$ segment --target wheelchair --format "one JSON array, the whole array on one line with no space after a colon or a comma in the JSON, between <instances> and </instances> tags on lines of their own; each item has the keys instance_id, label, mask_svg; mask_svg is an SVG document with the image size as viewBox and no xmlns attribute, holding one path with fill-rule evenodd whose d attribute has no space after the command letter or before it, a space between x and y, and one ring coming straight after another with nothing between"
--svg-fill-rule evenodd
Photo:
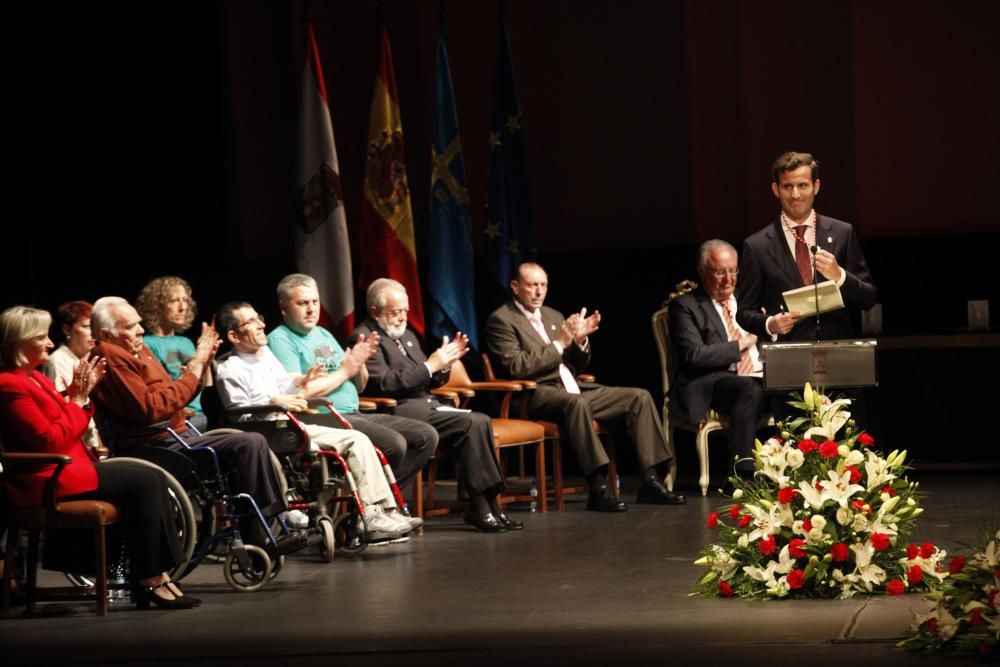
<instances>
[{"instance_id":1,"label":"wheelchair","mask_svg":"<svg viewBox=\"0 0 1000 667\"><path fill-rule=\"evenodd\" d=\"M331 562L336 552L346 555L358 555L375 542L369 538L364 515L364 504L359 495L354 477L344 456L332 450L314 450L303 422L293 413L275 404L234 408L222 412L222 423L261 433L267 438L273 454L277 456L289 485L286 497L289 507L309 514L310 526L320 532L319 550L322 561ZM351 426L326 399L317 398L308 400L311 411L321 406L329 410L325 426L352 430ZM383 452L374 447L398 507L403 510L406 506L393 473ZM252 421L239 421L242 415L251 415ZM277 419L266 419L276 415Z\"/></svg>"}]
</instances>

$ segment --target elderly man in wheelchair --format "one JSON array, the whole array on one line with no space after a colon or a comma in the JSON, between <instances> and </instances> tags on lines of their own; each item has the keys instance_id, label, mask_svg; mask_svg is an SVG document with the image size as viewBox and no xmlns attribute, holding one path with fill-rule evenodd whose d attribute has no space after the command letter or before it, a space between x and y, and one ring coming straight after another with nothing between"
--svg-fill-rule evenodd
<instances>
[{"instance_id":1,"label":"elderly man in wheelchair","mask_svg":"<svg viewBox=\"0 0 1000 667\"><path fill-rule=\"evenodd\" d=\"M400 510L401 498L387 463L366 435L356 430L333 428L300 422L294 415L309 410L308 399L322 393L317 381L323 373L321 366L296 379L292 378L268 348L263 321L252 306L245 302L229 302L216 312L215 325L219 332L234 349L216 362L216 384L223 407L242 424L257 420L274 421L280 419L289 419L308 436L311 451L319 453L323 462L332 459L341 466L361 501L355 509L362 527L362 540L367 543L400 542L410 532L422 525L422 519L405 516ZM324 515L327 508L321 506L313 510L314 517ZM336 451L337 457L321 456Z\"/></svg>"}]
</instances>

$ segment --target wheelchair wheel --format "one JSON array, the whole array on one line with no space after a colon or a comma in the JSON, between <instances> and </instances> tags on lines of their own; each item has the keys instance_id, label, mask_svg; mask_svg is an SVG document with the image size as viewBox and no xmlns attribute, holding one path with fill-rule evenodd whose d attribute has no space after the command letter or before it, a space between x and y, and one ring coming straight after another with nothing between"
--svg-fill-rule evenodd
<instances>
[{"instance_id":1,"label":"wheelchair wheel","mask_svg":"<svg viewBox=\"0 0 1000 667\"><path fill-rule=\"evenodd\" d=\"M276 559L272 559L272 565L269 580L275 579L281 571L285 562L286 557L284 554L280 554Z\"/></svg>"},{"instance_id":2,"label":"wheelchair wheel","mask_svg":"<svg viewBox=\"0 0 1000 667\"><path fill-rule=\"evenodd\" d=\"M195 550L197 543L198 524L196 520L195 511L187 492L174 476L160 466L145 460L136 458L121 457L108 459L98 465L111 466L118 468L145 468L160 471L166 479L171 509L174 516L184 560L170 571L171 580L178 581L188 572L188 564ZM93 576L66 573L67 579L77 587L92 587L96 584ZM127 563L124 568L127 572Z\"/></svg>"},{"instance_id":3,"label":"wheelchair wheel","mask_svg":"<svg viewBox=\"0 0 1000 667\"><path fill-rule=\"evenodd\" d=\"M358 517L353 511L339 515L333 523L333 528L336 550L348 555L352 555L360 553L367 547L367 543L363 539L363 532L359 531L357 527L357 521Z\"/></svg>"},{"instance_id":4,"label":"wheelchair wheel","mask_svg":"<svg viewBox=\"0 0 1000 667\"><path fill-rule=\"evenodd\" d=\"M336 543L335 539L334 522L328 517L319 517L317 522L317 526L320 531L322 536L322 540L318 545L320 556L323 562L331 562L334 558Z\"/></svg>"},{"instance_id":5,"label":"wheelchair wheel","mask_svg":"<svg viewBox=\"0 0 1000 667\"><path fill-rule=\"evenodd\" d=\"M230 552L226 557L223 568L224 578L231 588L239 592L248 593L258 591L270 580L272 564L267 552L256 545L246 544L244 548L250 560L250 566L248 571L244 571L240 564L235 552Z\"/></svg>"}]
</instances>

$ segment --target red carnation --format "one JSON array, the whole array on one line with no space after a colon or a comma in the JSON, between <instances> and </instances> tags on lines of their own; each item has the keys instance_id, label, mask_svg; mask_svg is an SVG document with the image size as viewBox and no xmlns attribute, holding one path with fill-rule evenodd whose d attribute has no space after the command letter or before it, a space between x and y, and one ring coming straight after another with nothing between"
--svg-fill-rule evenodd
<instances>
[{"instance_id":1,"label":"red carnation","mask_svg":"<svg viewBox=\"0 0 1000 667\"><path fill-rule=\"evenodd\" d=\"M802 527L804 531L808 532L812 530L812 525L811 520L807 519L802 522Z\"/></svg>"},{"instance_id":2,"label":"red carnation","mask_svg":"<svg viewBox=\"0 0 1000 667\"><path fill-rule=\"evenodd\" d=\"M915 544L908 544L906 550L908 560L912 560L918 557L920 551L919 547Z\"/></svg>"},{"instance_id":3,"label":"red carnation","mask_svg":"<svg viewBox=\"0 0 1000 667\"><path fill-rule=\"evenodd\" d=\"M902 595L905 591L905 584L899 579L893 579L888 582L886 588L886 595L893 596Z\"/></svg>"},{"instance_id":4,"label":"red carnation","mask_svg":"<svg viewBox=\"0 0 1000 667\"><path fill-rule=\"evenodd\" d=\"M769 535L765 538L759 540L758 547L762 555L767 556L772 555L776 549L776 543L773 535Z\"/></svg>"},{"instance_id":5,"label":"red carnation","mask_svg":"<svg viewBox=\"0 0 1000 667\"><path fill-rule=\"evenodd\" d=\"M881 493L887 494L891 497L894 497L896 494L893 487L890 485L886 485L881 489Z\"/></svg>"},{"instance_id":6,"label":"red carnation","mask_svg":"<svg viewBox=\"0 0 1000 667\"><path fill-rule=\"evenodd\" d=\"M806 439L799 441L797 447L803 454L807 454L814 451L818 448L818 444L814 440L810 439Z\"/></svg>"},{"instance_id":7,"label":"red carnation","mask_svg":"<svg viewBox=\"0 0 1000 667\"><path fill-rule=\"evenodd\" d=\"M792 538L789 542L789 554L795 558L800 558L805 556L806 552L803 548L805 541L800 538Z\"/></svg>"},{"instance_id":8,"label":"red carnation","mask_svg":"<svg viewBox=\"0 0 1000 667\"><path fill-rule=\"evenodd\" d=\"M922 569L918 566L913 566L909 568L907 574L907 578L910 585L914 585L918 584L922 581L924 574Z\"/></svg>"},{"instance_id":9,"label":"red carnation","mask_svg":"<svg viewBox=\"0 0 1000 667\"><path fill-rule=\"evenodd\" d=\"M738 518L740 510L742 507L742 505L737 503L732 505L729 511L729 516L730 514L731 519L735 520Z\"/></svg>"},{"instance_id":10,"label":"red carnation","mask_svg":"<svg viewBox=\"0 0 1000 667\"><path fill-rule=\"evenodd\" d=\"M871 511L870 507L867 507L867 503L862 499L853 499L850 503L851 508L858 512L863 512L870 515Z\"/></svg>"},{"instance_id":11,"label":"red carnation","mask_svg":"<svg viewBox=\"0 0 1000 667\"><path fill-rule=\"evenodd\" d=\"M948 567L950 574L955 574L961 571L967 559L963 556L959 555L953 558L949 563Z\"/></svg>"},{"instance_id":12,"label":"red carnation","mask_svg":"<svg viewBox=\"0 0 1000 667\"><path fill-rule=\"evenodd\" d=\"M732 597L733 593L733 589L727 582L723 581L718 581L718 593L720 597L726 597L724 598Z\"/></svg>"},{"instance_id":13,"label":"red carnation","mask_svg":"<svg viewBox=\"0 0 1000 667\"><path fill-rule=\"evenodd\" d=\"M844 470L849 471L850 475L850 480L851 484L859 482L862 478L862 475L859 469L855 466L846 466Z\"/></svg>"},{"instance_id":14,"label":"red carnation","mask_svg":"<svg viewBox=\"0 0 1000 667\"><path fill-rule=\"evenodd\" d=\"M711 512L708 518L705 525L709 528L716 528L718 521L718 512Z\"/></svg>"},{"instance_id":15,"label":"red carnation","mask_svg":"<svg viewBox=\"0 0 1000 667\"><path fill-rule=\"evenodd\" d=\"M970 625L981 625L986 624L981 609L974 609L970 614L969 619Z\"/></svg>"},{"instance_id":16,"label":"red carnation","mask_svg":"<svg viewBox=\"0 0 1000 667\"><path fill-rule=\"evenodd\" d=\"M845 561L849 556L849 547L843 543L836 543L831 548L830 553L834 561L839 562Z\"/></svg>"},{"instance_id":17,"label":"red carnation","mask_svg":"<svg viewBox=\"0 0 1000 667\"><path fill-rule=\"evenodd\" d=\"M835 458L838 454L838 444L832 440L827 440L820 445L819 446L819 453L822 458Z\"/></svg>"},{"instance_id":18,"label":"red carnation","mask_svg":"<svg viewBox=\"0 0 1000 667\"><path fill-rule=\"evenodd\" d=\"M791 503L794 497L798 494L797 490L791 487L784 487L778 490L778 499L779 503L783 504L787 504Z\"/></svg>"},{"instance_id":19,"label":"red carnation","mask_svg":"<svg viewBox=\"0 0 1000 667\"><path fill-rule=\"evenodd\" d=\"M788 573L786 580L790 589L795 590L800 589L804 586L805 578L805 572L801 569L794 569Z\"/></svg>"},{"instance_id":20,"label":"red carnation","mask_svg":"<svg viewBox=\"0 0 1000 667\"><path fill-rule=\"evenodd\" d=\"M996 608L996 601L997 597L1000 592L1000 589L994 589L989 592L987 600L989 606Z\"/></svg>"},{"instance_id":21,"label":"red carnation","mask_svg":"<svg viewBox=\"0 0 1000 667\"><path fill-rule=\"evenodd\" d=\"M881 533L873 533L870 539L875 551L884 551L890 547L890 541L888 535Z\"/></svg>"},{"instance_id":22,"label":"red carnation","mask_svg":"<svg viewBox=\"0 0 1000 667\"><path fill-rule=\"evenodd\" d=\"M928 634L936 635L938 632L938 621L936 618L932 618L927 621L927 630Z\"/></svg>"},{"instance_id":23,"label":"red carnation","mask_svg":"<svg viewBox=\"0 0 1000 667\"><path fill-rule=\"evenodd\" d=\"M874 444L875 440L872 436L867 433L863 433L858 436L857 441L860 444L865 447L870 447Z\"/></svg>"},{"instance_id":24,"label":"red carnation","mask_svg":"<svg viewBox=\"0 0 1000 667\"><path fill-rule=\"evenodd\" d=\"M750 515L743 515L740 519L738 524L740 528L745 528L750 524L751 520Z\"/></svg>"},{"instance_id":25,"label":"red carnation","mask_svg":"<svg viewBox=\"0 0 1000 667\"><path fill-rule=\"evenodd\" d=\"M928 541L922 544L920 548L920 554L922 558L926 559L931 557L934 553L935 549L935 545Z\"/></svg>"}]
</instances>

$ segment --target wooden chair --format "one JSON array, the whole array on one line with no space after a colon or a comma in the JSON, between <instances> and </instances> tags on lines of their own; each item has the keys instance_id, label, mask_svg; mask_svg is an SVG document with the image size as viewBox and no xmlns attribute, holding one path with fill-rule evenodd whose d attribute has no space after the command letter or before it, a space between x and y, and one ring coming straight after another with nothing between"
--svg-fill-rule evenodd
<instances>
[{"instance_id":1,"label":"wooden chair","mask_svg":"<svg viewBox=\"0 0 1000 667\"><path fill-rule=\"evenodd\" d=\"M503 450L517 448L523 453L523 448L533 446L535 450L535 465L538 482L538 497L504 493L499 498L500 504L538 500L540 512L547 512L547 495L545 461L545 435L543 427L536 422L510 418L509 413L513 395L524 391L520 383L491 380L487 381L472 381L461 361L457 361L452 365L448 383L431 391L440 399L453 402L457 407L464 409L477 392L495 392L499 398L498 416L491 418L494 441L494 452L499 463L502 475L506 478L506 466ZM429 517L448 508L435 508L434 489L436 478L437 455L429 462L424 511Z\"/></svg>"},{"instance_id":2,"label":"wooden chair","mask_svg":"<svg viewBox=\"0 0 1000 667\"><path fill-rule=\"evenodd\" d=\"M659 354L663 392L663 400L662 415L665 434L676 452L675 430L679 429L695 433L696 447L700 467L699 482L702 496L706 496L710 480L708 450L709 437L712 432L727 429L726 418L711 408L697 424L688 423L676 417L671 417L669 411L669 389L676 370L676 363L670 341L669 328L669 304L675 299L696 289L698 284L687 279L679 283L659 310L652 315L652 327ZM668 488L672 488L676 475L676 460L673 460L668 478ZM761 420L765 423L770 419L766 414Z\"/></svg>"},{"instance_id":3,"label":"wooden chair","mask_svg":"<svg viewBox=\"0 0 1000 667\"><path fill-rule=\"evenodd\" d=\"M41 505L20 508L8 507L5 523L7 530L7 538L0 604L0 617L9 617L12 581L15 565L15 556L21 530L28 530L29 540L25 593L28 613L34 613L36 601L94 600L99 617L108 614L108 589L106 543L106 528L119 520L120 510L111 503L96 500L56 501L56 479L72 459L67 455L40 453L0 453L3 475L9 478L36 469L38 465L55 464L56 468L47 483ZM41 531L65 528L90 528L94 534L95 584L93 589L70 587L39 589L37 585L37 571Z\"/></svg>"},{"instance_id":4,"label":"wooden chair","mask_svg":"<svg viewBox=\"0 0 1000 667\"><path fill-rule=\"evenodd\" d=\"M565 504L564 497L568 494L587 492L589 488L584 484L568 486L564 483L561 454L561 438L558 423L542 420L532 420L542 426L551 451L553 482L552 486L553 498L557 510L562 511ZM612 428L607 424L594 419L593 428L602 439L609 461L608 472L610 486L618 496L618 476L616 462L616 454ZM497 381L489 355L483 352L482 359L485 377L490 381ZM537 388L537 383L529 380L509 380L521 385L525 392L529 392ZM519 412L522 416L527 414L527 402L529 394L525 393L520 402ZM591 375L577 375L578 380L592 382L596 379Z\"/></svg>"}]
</instances>

